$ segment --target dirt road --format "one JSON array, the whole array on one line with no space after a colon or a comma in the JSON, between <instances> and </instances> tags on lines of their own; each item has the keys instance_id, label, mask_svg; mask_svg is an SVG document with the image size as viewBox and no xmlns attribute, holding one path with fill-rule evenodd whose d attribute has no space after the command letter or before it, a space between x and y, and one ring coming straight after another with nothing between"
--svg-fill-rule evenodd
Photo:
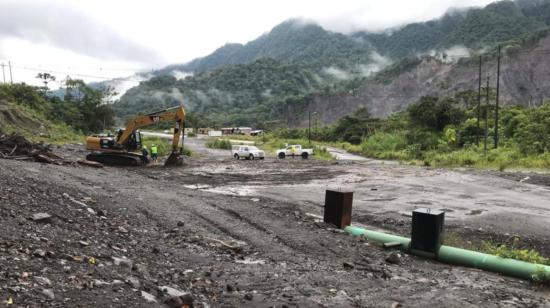
<instances>
[{"instance_id":1,"label":"dirt road","mask_svg":"<svg viewBox=\"0 0 550 308\"><path fill-rule=\"evenodd\" d=\"M545 187L522 183L487 174L368 163L330 162L297 159L254 161L233 160L227 151L205 149L203 140L190 138L185 141L198 155L186 160L185 167L168 169L161 166L138 168L107 167L100 169L0 160L0 265L0 296L22 306L92 307L103 305L116 307L167 306L161 302L174 296L159 290L166 286L191 295L196 307L394 307L399 304L405 307L542 307L550 305L548 288L531 283L476 270L451 266L401 254L397 265L385 261L392 252L344 234L316 220L313 215L321 215L325 188L341 188L355 190L353 221L405 233L409 218L404 215L417 206L446 209L450 224L484 232L521 232L531 235L547 232L549 189ZM47 212L53 217L48 223L40 223L27 219L38 212ZM63 156L76 158L84 154L76 147L58 149ZM507 227L497 226L498 219L508 219Z\"/></svg>"}]
</instances>

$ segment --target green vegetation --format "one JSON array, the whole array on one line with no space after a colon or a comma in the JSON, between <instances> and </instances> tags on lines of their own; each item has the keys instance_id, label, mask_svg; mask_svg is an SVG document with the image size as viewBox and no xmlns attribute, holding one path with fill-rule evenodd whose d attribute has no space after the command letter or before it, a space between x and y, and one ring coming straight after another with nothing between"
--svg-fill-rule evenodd
<instances>
[{"instance_id":1,"label":"green vegetation","mask_svg":"<svg viewBox=\"0 0 550 308\"><path fill-rule=\"evenodd\" d=\"M229 140L221 139L211 139L206 142L206 146L209 148L218 149L225 149L230 150L232 149L232 145L230 141Z\"/></svg>"},{"instance_id":2,"label":"green vegetation","mask_svg":"<svg viewBox=\"0 0 550 308\"><path fill-rule=\"evenodd\" d=\"M163 138L152 136L144 136L142 140L142 144L150 151L152 145L156 145L158 150L158 155L161 156L169 155L171 152L171 140ZM183 154L187 156L191 156L192 154L191 150L188 148L184 146L183 150Z\"/></svg>"},{"instance_id":3,"label":"green vegetation","mask_svg":"<svg viewBox=\"0 0 550 308\"><path fill-rule=\"evenodd\" d=\"M507 258L519 260L532 263L541 264L549 264L549 259L541 255L538 251L531 249L521 249L517 247L519 239L515 237L513 242L510 246L504 245L496 245L486 242L484 242L482 250L487 253L495 255L503 258Z\"/></svg>"},{"instance_id":4,"label":"green vegetation","mask_svg":"<svg viewBox=\"0 0 550 308\"><path fill-rule=\"evenodd\" d=\"M100 132L114 124L114 114L109 105L103 104L103 99L110 94L91 89L80 80L74 80L68 79L66 83L65 95L63 99L50 95L46 87L39 88L23 84L0 84L0 129L8 132L16 131L21 133L31 140L53 142L82 141L81 135L93 132ZM39 78L43 80L46 86L48 81L54 80L54 77L48 74L39 74Z\"/></svg>"},{"instance_id":5,"label":"green vegetation","mask_svg":"<svg viewBox=\"0 0 550 308\"><path fill-rule=\"evenodd\" d=\"M542 267L541 266L533 276L533 280L536 282L547 284L549 284L550 282L550 273L547 271Z\"/></svg>"},{"instance_id":6,"label":"green vegetation","mask_svg":"<svg viewBox=\"0 0 550 308\"><path fill-rule=\"evenodd\" d=\"M349 151L376 158L398 160L429 166L444 167L467 166L502 170L515 167L541 169L550 169L550 103L534 108L511 106L501 107L499 122L499 148L494 148L494 109L481 109L480 129L477 128L477 107L473 104L464 102L464 93L457 93L456 97L424 97L409 107L406 111L392 116L385 120L371 118L366 110L360 109L354 114L341 119L334 125L312 131L312 138L318 142L331 143ZM286 139L307 139L307 129L283 129L272 132L276 137ZM485 154L483 143L485 120L485 112L488 112L488 149ZM478 135L480 142L477 146Z\"/></svg>"},{"instance_id":7,"label":"green vegetation","mask_svg":"<svg viewBox=\"0 0 550 308\"><path fill-rule=\"evenodd\" d=\"M519 237L514 237L507 240L507 244L494 244L492 239L482 239L469 237L452 231L446 231L445 235L444 244L447 245L494 255L504 258L509 258L542 265L547 265L550 263L550 259L546 257L536 250L527 248L525 243L521 243ZM532 278L535 282L544 283L550 283L550 273L548 272L541 266L533 276Z\"/></svg>"},{"instance_id":8,"label":"green vegetation","mask_svg":"<svg viewBox=\"0 0 550 308\"><path fill-rule=\"evenodd\" d=\"M230 66L199 74L182 80L178 80L171 76L162 76L153 78L128 91L113 107L120 118L125 119L133 116L137 113L145 113L179 104L182 100L186 103L186 107L194 112L189 113L189 123L190 127L228 125L235 124L263 128L280 126L282 122L282 115L291 112L304 113L312 97L309 93L319 85L313 73L300 64L268 59L262 59L250 64Z\"/></svg>"},{"instance_id":9,"label":"green vegetation","mask_svg":"<svg viewBox=\"0 0 550 308\"><path fill-rule=\"evenodd\" d=\"M71 127L65 124L53 121L47 117L42 113L25 106L20 105L13 103L6 103L0 100L0 131L6 133L17 133L22 135L27 139L34 142L43 142L57 144L83 142L84 136L78 133Z\"/></svg>"}]
</instances>

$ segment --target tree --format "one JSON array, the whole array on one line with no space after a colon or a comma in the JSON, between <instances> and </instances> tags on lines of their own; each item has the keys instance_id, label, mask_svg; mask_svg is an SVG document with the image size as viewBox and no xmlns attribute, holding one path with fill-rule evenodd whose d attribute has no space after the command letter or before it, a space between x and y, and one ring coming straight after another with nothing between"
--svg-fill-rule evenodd
<instances>
[{"instance_id":1,"label":"tree","mask_svg":"<svg viewBox=\"0 0 550 308\"><path fill-rule=\"evenodd\" d=\"M424 96L419 101L408 108L408 111L411 123L415 126L423 127L434 131L441 132L448 125L461 123L465 116L464 110L459 107L457 101L452 98L446 97L441 99L431 96Z\"/></svg>"},{"instance_id":2,"label":"tree","mask_svg":"<svg viewBox=\"0 0 550 308\"><path fill-rule=\"evenodd\" d=\"M348 142L355 144L359 144L369 133L369 125L372 120L370 117L370 113L364 108L358 108L354 114L341 118L337 123L334 130L337 138L340 138Z\"/></svg>"},{"instance_id":3,"label":"tree","mask_svg":"<svg viewBox=\"0 0 550 308\"><path fill-rule=\"evenodd\" d=\"M56 77L50 74L51 73L44 72L46 73L38 73L36 77L36 78L41 79L44 84L44 90L46 93L49 89L48 88L48 83L56 80Z\"/></svg>"},{"instance_id":4,"label":"tree","mask_svg":"<svg viewBox=\"0 0 550 308\"><path fill-rule=\"evenodd\" d=\"M114 113L110 105L106 103L113 94L113 89L109 87L101 90L94 89L85 84L83 80L77 79L72 79L69 77L65 80L66 92L63 102L55 104L55 114L74 127L86 133L93 132L99 132L110 128L115 124L114 117Z\"/></svg>"}]
</instances>

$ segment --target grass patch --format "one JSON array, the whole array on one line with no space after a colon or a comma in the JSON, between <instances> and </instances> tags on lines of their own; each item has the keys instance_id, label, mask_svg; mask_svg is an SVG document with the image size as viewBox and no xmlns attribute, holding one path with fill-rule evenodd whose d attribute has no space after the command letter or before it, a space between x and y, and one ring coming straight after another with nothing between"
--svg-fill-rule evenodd
<instances>
[{"instance_id":1,"label":"grass patch","mask_svg":"<svg viewBox=\"0 0 550 308\"><path fill-rule=\"evenodd\" d=\"M505 258L513 259L532 263L546 265L550 264L550 259L544 256L538 251L534 249L529 249L520 243L520 239L517 237L513 237L512 241L507 244L494 244L492 239L477 239L465 236L465 235L451 231L445 232L444 244L455 247L477 251Z\"/></svg>"},{"instance_id":2,"label":"grass patch","mask_svg":"<svg viewBox=\"0 0 550 308\"><path fill-rule=\"evenodd\" d=\"M513 259L541 265L532 276L532 280L539 283L548 284L550 283L550 272L546 271L542 265L547 265L550 263L550 259L544 256L538 251L534 249L528 249L521 246L519 237L514 237L509 245L503 244L495 244L487 239L479 239L468 237L456 232L451 231L449 232L445 232L444 244L450 246L476 251L504 258Z\"/></svg>"},{"instance_id":3,"label":"grass patch","mask_svg":"<svg viewBox=\"0 0 550 308\"><path fill-rule=\"evenodd\" d=\"M435 148L422 150L420 144L408 144L405 132L379 132L367 138L359 145L339 145L343 149L369 157L382 159L397 160L414 164L420 164L425 166L442 167L469 167L483 169L490 169L503 171L509 169L546 169L550 168L550 153L546 153L535 155L526 155L521 153L517 146L513 144L505 144L497 149L489 149L486 156L483 150L483 146L475 146L471 145L460 149L454 149L445 143L441 143Z\"/></svg>"},{"instance_id":4,"label":"grass patch","mask_svg":"<svg viewBox=\"0 0 550 308\"><path fill-rule=\"evenodd\" d=\"M516 237L513 242L510 246L506 245L498 245L498 246L488 242L483 242L483 246L482 250L487 253L495 255L503 258L507 258L514 259L527 262L546 265L549 264L550 260L542 255L537 251L533 249L523 249L517 248L518 242L519 241Z\"/></svg>"},{"instance_id":5,"label":"grass patch","mask_svg":"<svg viewBox=\"0 0 550 308\"><path fill-rule=\"evenodd\" d=\"M550 265L550 259L541 254L538 250L526 248L520 241L519 237L515 237L507 244L494 244L491 240L485 239L481 239L474 241L467 239L461 234L451 231L445 232L445 237L444 244L447 245L481 252L497 256L503 258L518 260L537 264Z\"/></svg>"},{"instance_id":6,"label":"grass patch","mask_svg":"<svg viewBox=\"0 0 550 308\"><path fill-rule=\"evenodd\" d=\"M211 139L206 142L206 147L216 149L223 149L230 150L232 149L232 145L230 141L225 139Z\"/></svg>"},{"instance_id":7,"label":"grass patch","mask_svg":"<svg viewBox=\"0 0 550 308\"><path fill-rule=\"evenodd\" d=\"M485 156L482 147L471 147L467 149L456 150L448 153L441 153L434 151L427 152L425 159L431 166L442 167L473 167L483 169L491 169L503 171L507 169L519 168L536 169L546 169L550 168L550 153L546 153L538 155L530 155L526 156L521 154L518 149L512 146L506 146L496 149L490 149Z\"/></svg>"}]
</instances>

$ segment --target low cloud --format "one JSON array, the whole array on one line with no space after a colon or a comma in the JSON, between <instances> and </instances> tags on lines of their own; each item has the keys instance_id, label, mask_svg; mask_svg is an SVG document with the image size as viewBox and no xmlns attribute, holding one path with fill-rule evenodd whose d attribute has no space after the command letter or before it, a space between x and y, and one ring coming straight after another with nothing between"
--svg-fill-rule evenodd
<instances>
[{"instance_id":1,"label":"low cloud","mask_svg":"<svg viewBox=\"0 0 550 308\"><path fill-rule=\"evenodd\" d=\"M193 73L191 73L183 71L177 70L175 70L171 72L172 76L179 80L184 79L189 76L193 76Z\"/></svg>"},{"instance_id":2,"label":"low cloud","mask_svg":"<svg viewBox=\"0 0 550 308\"><path fill-rule=\"evenodd\" d=\"M323 71L325 74L333 77L339 80L347 80L352 78L352 75L348 72L344 70L338 68L334 66L329 66L331 67L324 68Z\"/></svg>"},{"instance_id":3,"label":"low cloud","mask_svg":"<svg viewBox=\"0 0 550 308\"><path fill-rule=\"evenodd\" d=\"M428 55L437 59L445 63L456 63L459 59L463 58L470 57L473 51L464 46L460 45L456 45L449 48L442 50L432 50L424 54L419 55Z\"/></svg>"},{"instance_id":4,"label":"low cloud","mask_svg":"<svg viewBox=\"0 0 550 308\"><path fill-rule=\"evenodd\" d=\"M15 1L5 0L0 2L0 11L2 15L0 19L0 41L4 38L15 38L36 43L41 43L64 49L68 49L74 52L105 60L128 60L148 64L160 63L161 59L157 53L151 49L143 46L126 38L121 34L68 5L57 2L44 2L35 0L27 1Z\"/></svg>"},{"instance_id":5,"label":"low cloud","mask_svg":"<svg viewBox=\"0 0 550 308\"><path fill-rule=\"evenodd\" d=\"M359 77L368 77L377 72L392 64L392 60L390 58L383 56L376 52L371 52L368 63L357 64L352 69L346 70L333 66L323 68L322 73L323 71L324 75L339 80L348 80ZM314 75L314 79L315 79L320 83L323 81L321 76Z\"/></svg>"},{"instance_id":6,"label":"low cloud","mask_svg":"<svg viewBox=\"0 0 550 308\"><path fill-rule=\"evenodd\" d=\"M362 64L358 65L358 70L361 76L367 77L379 71L392 64L392 60L390 58L383 56L376 52L372 52L370 56L370 58L371 62L367 64Z\"/></svg>"},{"instance_id":7,"label":"low cloud","mask_svg":"<svg viewBox=\"0 0 550 308\"><path fill-rule=\"evenodd\" d=\"M180 104L183 104L185 100L183 95L179 90L179 89L174 87L171 92L169 96Z\"/></svg>"}]
</instances>

